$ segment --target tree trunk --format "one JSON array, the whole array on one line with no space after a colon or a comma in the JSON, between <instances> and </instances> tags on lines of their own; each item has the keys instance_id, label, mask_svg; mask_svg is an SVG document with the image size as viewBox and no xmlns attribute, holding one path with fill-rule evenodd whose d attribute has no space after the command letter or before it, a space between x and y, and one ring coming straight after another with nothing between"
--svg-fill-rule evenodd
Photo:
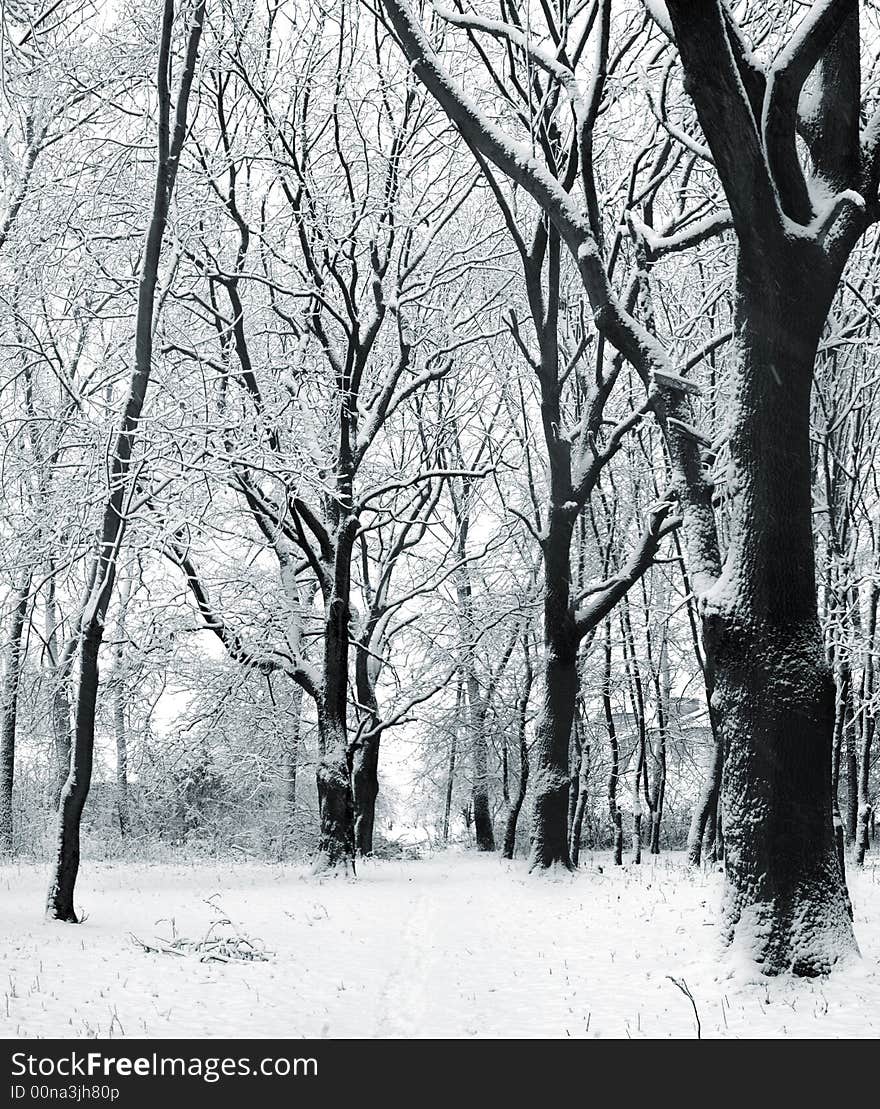
<instances>
[{"instance_id":1,"label":"tree trunk","mask_svg":"<svg viewBox=\"0 0 880 1109\"><path fill-rule=\"evenodd\" d=\"M128 793L128 766L126 708L126 698L127 694L124 667L125 620L132 587L132 578L127 576L120 591L119 607L116 630L116 645L114 658L113 691L113 717L117 759L116 763L117 809L121 837L125 840L129 829Z\"/></svg>"},{"instance_id":2,"label":"tree trunk","mask_svg":"<svg viewBox=\"0 0 880 1109\"><path fill-rule=\"evenodd\" d=\"M123 839L127 837L129 829L127 757L127 741L124 697L122 689L117 689L114 694L114 725L117 759L116 766L117 806L120 834Z\"/></svg>"},{"instance_id":3,"label":"tree trunk","mask_svg":"<svg viewBox=\"0 0 880 1109\"><path fill-rule=\"evenodd\" d=\"M849 658L841 657L837 675L835 719L832 752L832 784L833 818L836 848L841 870L845 872L845 847L847 836L839 805L839 789L841 760L845 745L848 757L851 741L844 738L851 729L851 691L852 679ZM853 775L848 772L848 786Z\"/></svg>"},{"instance_id":4,"label":"tree trunk","mask_svg":"<svg viewBox=\"0 0 880 1109\"><path fill-rule=\"evenodd\" d=\"M69 774L62 790L59 806L59 830L56 857L47 899L47 916L51 919L72 923L78 922L74 907L74 890L79 867L81 817L90 788L93 759L95 712L99 680L98 656L104 624L92 619L83 631L80 648L80 663L73 752Z\"/></svg>"},{"instance_id":5,"label":"tree trunk","mask_svg":"<svg viewBox=\"0 0 880 1109\"><path fill-rule=\"evenodd\" d=\"M368 646L373 640L371 634L365 639L357 642L355 649L355 673L357 698L360 709L365 715L352 746L350 757L354 813L354 830L356 853L361 856L370 856L373 852L373 841L375 822L375 808L379 790L378 770L380 741L378 704L375 687L375 680L371 672L372 657Z\"/></svg>"},{"instance_id":6,"label":"tree trunk","mask_svg":"<svg viewBox=\"0 0 880 1109\"><path fill-rule=\"evenodd\" d=\"M856 732L853 726L851 707L847 702L843 707L844 714L843 725L843 743L846 767L846 803L845 826L845 842L851 846L855 841L858 813L859 775Z\"/></svg>"},{"instance_id":7,"label":"tree trunk","mask_svg":"<svg viewBox=\"0 0 880 1109\"><path fill-rule=\"evenodd\" d=\"M354 872L354 811L349 766L347 716L350 601L351 538L356 521L350 518L338 528L335 554L333 590L326 603L323 686L321 701L318 707L319 761L316 774L320 817L319 843L312 867L314 873L338 869Z\"/></svg>"},{"instance_id":8,"label":"tree trunk","mask_svg":"<svg viewBox=\"0 0 880 1109\"><path fill-rule=\"evenodd\" d=\"M12 855L14 848L14 807L13 800L15 761L17 710L23 652L23 637L28 608L32 572L26 569L15 592L15 601L10 621L2 686L0 693L0 855Z\"/></svg>"},{"instance_id":9,"label":"tree trunk","mask_svg":"<svg viewBox=\"0 0 880 1109\"><path fill-rule=\"evenodd\" d=\"M495 842L489 795L488 776L488 748L486 732L485 708L475 680L472 676L468 681L470 710L471 742L474 774L472 791L474 828L477 849L482 852L491 852L495 850Z\"/></svg>"},{"instance_id":10,"label":"tree trunk","mask_svg":"<svg viewBox=\"0 0 880 1109\"><path fill-rule=\"evenodd\" d=\"M730 445L734 506L730 543L723 576L706 598L703 641L715 667L713 702L725 747L723 812L727 883L725 923L728 936L743 942L768 975L789 970L810 976L828 971L839 955L855 948L844 881L838 865L832 818L831 775L835 687L826 661L818 619L812 529L809 424L813 362L831 294L817 293L811 271L818 263L812 255L790 258L781 273L777 258L770 276L767 259L754 273L739 259L736 330L738 346Z\"/></svg>"},{"instance_id":11,"label":"tree trunk","mask_svg":"<svg viewBox=\"0 0 880 1109\"><path fill-rule=\"evenodd\" d=\"M855 842L855 861L857 866L863 866L866 853L869 847L870 835L873 812L869 798L869 784L871 765L871 751L875 728L875 720L872 703L874 691L874 658L878 621L878 605L880 601L880 584L873 582L870 588L866 634L866 655L863 678L861 711L862 715L858 767L858 806Z\"/></svg>"},{"instance_id":12,"label":"tree trunk","mask_svg":"<svg viewBox=\"0 0 880 1109\"><path fill-rule=\"evenodd\" d=\"M668 631L664 628L658 668L654 675L654 686L657 705L656 710L658 727L656 744L652 749L654 772L651 791L650 808L651 812L650 853L654 855L660 854L660 835L665 796L667 772L667 734L670 714L671 684L668 655Z\"/></svg>"},{"instance_id":13,"label":"tree trunk","mask_svg":"<svg viewBox=\"0 0 880 1109\"><path fill-rule=\"evenodd\" d=\"M286 736L285 751L286 774L284 796L283 839L283 850L292 849L295 842L297 803L297 780L301 740L303 688L297 683L293 683L290 693L293 703L292 711L288 714L291 720L290 733Z\"/></svg>"},{"instance_id":14,"label":"tree trunk","mask_svg":"<svg viewBox=\"0 0 880 1109\"><path fill-rule=\"evenodd\" d=\"M356 851L359 856L370 856L373 852L373 841L375 821L375 808L379 790L378 768L380 740L378 736L356 741L352 754L352 765L351 769L354 813L354 830Z\"/></svg>"},{"instance_id":15,"label":"tree trunk","mask_svg":"<svg viewBox=\"0 0 880 1109\"><path fill-rule=\"evenodd\" d=\"M56 763L56 780L53 792L53 806L57 811L62 790L69 772L72 745L71 732L71 711L68 687L70 664L74 647L72 643L67 645L63 652L59 648L58 625L55 598L54 563L50 560L48 568L49 576L47 584L45 616L46 620L46 642L51 666L50 679L51 685L50 706Z\"/></svg>"},{"instance_id":16,"label":"tree trunk","mask_svg":"<svg viewBox=\"0 0 880 1109\"><path fill-rule=\"evenodd\" d=\"M448 844L451 810L454 788L457 749L458 731L460 725L461 709L463 701L463 690L460 681L457 690L455 720L452 735L452 740L450 745L444 805L443 826L443 841L444 845Z\"/></svg>"},{"instance_id":17,"label":"tree trunk","mask_svg":"<svg viewBox=\"0 0 880 1109\"><path fill-rule=\"evenodd\" d=\"M533 678L533 672L527 644L525 648L525 677L523 690L518 702L517 729L520 761L518 787L507 814L502 854L504 858L513 859L515 851L516 835L518 820L526 795L530 768L526 730L529 700Z\"/></svg>"},{"instance_id":18,"label":"tree trunk","mask_svg":"<svg viewBox=\"0 0 880 1109\"><path fill-rule=\"evenodd\" d=\"M570 836L570 857L572 866L576 867L579 862L579 855L584 819L588 797L588 784L590 768L590 745L585 735L581 742L578 767L576 804L572 818Z\"/></svg>"},{"instance_id":19,"label":"tree trunk","mask_svg":"<svg viewBox=\"0 0 880 1109\"><path fill-rule=\"evenodd\" d=\"M545 591L544 614L544 697L535 738L535 786L529 870L536 871L558 867L572 870L568 841L569 749L578 689L577 655L579 639L570 600L570 547L574 518L570 510L553 506L550 511L548 536L544 544Z\"/></svg>"},{"instance_id":20,"label":"tree trunk","mask_svg":"<svg viewBox=\"0 0 880 1109\"><path fill-rule=\"evenodd\" d=\"M689 864L697 868L701 864L704 839L711 833L711 839L714 847L716 827L715 827L721 790L724 761L724 753L723 742L716 724L714 713L710 707L709 716L712 739L709 765L697 803L693 811L687 841L687 856ZM711 690L707 690L709 694L711 706Z\"/></svg>"},{"instance_id":21,"label":"tree trunk","mask_svg":"<svg viewBox=\"0 0 880 1109\"><path fill-rule=\"evenodd\" d=\"M611 750L611 765L608 782L607 793L613 840L613 857L615 865L622 865L623 841L622 815L617 803L617 791L620 774L620 755L611 697L611 672L612 652L610 635L611 631L610 620L606 620L605 657L602 690L603 709L608 737Z\"/></svg>"}]
</instances>

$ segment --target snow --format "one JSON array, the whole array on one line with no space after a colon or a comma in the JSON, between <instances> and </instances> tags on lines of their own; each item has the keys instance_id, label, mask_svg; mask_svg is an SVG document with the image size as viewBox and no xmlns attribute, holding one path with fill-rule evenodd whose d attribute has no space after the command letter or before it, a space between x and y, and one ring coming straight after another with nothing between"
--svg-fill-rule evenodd
<instances>
[{"instance_id":1,"label":"snow","mask_svg":"<svg viewBox=\"0 0 880 1109\"><path fill-rule=\"evenodd\" d=\"M705 1037L876 1037L880 1028L880 866L849 876L862 959L825 979L759 979L737 974L719 947L717 923L723 876L715 870L692 874L679 853L616 869L605 854L586 855L576 876L530 879L523 862L451 852L420 860L361 864L358 880L308 877L306 867L226 862L214 865L84 863L77 898L89 916L81 926L44 923L40 914L47 880L42 865L9 863L0 868L0 1019L3 1037L88 1036L231 1037L694 1037L696 1028L691 1003L671 977L692 991ZM129 936L198 939L223 915L271 954L267 962L201 962L196 956L147 953Z\"/></svg>"}]
</instances>

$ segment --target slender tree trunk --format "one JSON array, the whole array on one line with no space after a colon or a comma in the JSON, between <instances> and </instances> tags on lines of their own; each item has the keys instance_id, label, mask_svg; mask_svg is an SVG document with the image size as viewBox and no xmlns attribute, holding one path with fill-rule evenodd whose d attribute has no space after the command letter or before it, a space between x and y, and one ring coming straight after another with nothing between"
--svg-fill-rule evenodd
<instances>
[{"instance_id":1,"label":"slender tree trunk","mask_svg":"<svg viewBox=\"0 0 880 1109\"><path fill-rule=\"evenodd\" d=\"M129 829L128 788L128 766L126 700L127 695L124 666L125 619L132 586L131 578L127 576L120 591L119 607L116 630L116 642L112 683L113 689L113 717L117 759L116 763L117 809L121 838L126 839Z\"/></svg>"},{"instance_id":2,"label":"slender tree trunk","mask_svg":"<svg viewBox=\"0 0 880 1109\"><path fill-rule=\"evenodd\" d=\"M46 597L46 642L51 665L50 681L51 685L50 706L56 764L56 779L53 795L53 807L57 810L62 790L69 771L72 745L71 724L71 711L68 685L70 668L67 647L63 653L59 648L57 613L55 598L54 564L50 561L48 569L49 574Z\"/></svg>"},{"instance_id":3,"label":"slender tree trunk","mask_svg":"<svg viewBox=\"0 0 880 1109\"><path fill-rule=\"evenodd\" d=\"M617 801L617 792L620 776L620 751L613 714L611 680L612 668L611 624L609 619L606 623L602 693L603 709L611 753L611 764L608 781L607 793L613 840L613 857L615 865L622 865L623 843L622 817Z\"/></svg>"},{"instance_id":4,"label":"slender tree trunk","mask_svg":"<svg viewBox=\"0 0 880 1109\"><path fill-rule=\"evenodd\" d=\"M0 701L0 855L11 855L14 850L14 789L17 711L23 653L23 638L28 609L32 572L28 569L23 572L14 596L14 605L10 620Z\"/></svg>"},{"instance_id":5,"label":"slender tree trunk","mask_svg":"<svg viewBox=\"0 0 880 1109\"><path fill-rule=\"evenodd\" d=\"M448 844L451 810L454 788L458 735L461 720L463 700L463 684L460 679L457 685L455 719L449 753L444 806L443 827L443 841L444 845Z\"/></svg>"},{"instance_id":6,"label":"slender tree trunk","mask_svg":"<svg viewBox=\"0 0 880 1109\"><path fill-rule=\"evenodd\" d=\"M469 564L467 560L467 543L470 525L470 480L462 482L461 499L453 498L457 527L457 553L461 564L456 576L456 586L459 624L463 650L462 666L468 703L469 742L472 770L472 808L476 845L479 851L490 852L496 850L489 792L488 765L488 747L486 733L486 716L487 706L477 677L473 652L473 641L476 635L473 607L473 595Z\"/></svg>"},{"instance_id":7,"label":"slender tree trunk","mask_svg":"<svg viewBox=\"0 0 880 1109\"><path fill-rule=\"evenodd\" d=\"M735 498L729 550L721 583L707 596L703 641L714 662L719 723L726 750L723 811L727 879L726 930L749 945L765 973L817 974L828 970L839 953L855 949L845 885L838 864L832 816L831 775L834 720L834 684L826 662L818 619L812 527L809 422L813 363L831 292L817 293L810 271L816 258L794 256L771 276L766 261L754 272L740 258L736 322L738 348L730 447Z\"/></svg>"},{"instance_id":8,"label":"slender tree trunk","mask_svg":"<svg viewBox=\"0 0 880 1109\"><path fill-rule=\"evenodd\" d=\"M58 845L47 898L47 917L75 924L74 890L79 867L81 817L91 783L100 651L107 611L113 591L119 548L125 532L125 505L132 454L152 370L154 309L162 244L187 127L187 111L205 13L205 0L198 0L191 21L172 134L170 79L171 42L174 19L174 0L164 0L157 80L159 104L158 153L152 216L146 238L142 275L139 283L133 372L110 467L110 485L92 568L92 581L84 607L80 638L80 661L73 750L70 768L59 802Z\"/></svg>"},{"instance_id":9,"label":"slender tree trunk","mask_svg":"<svg viewBox=\"0 0 880 1109\"><path fill-rule=\"evenodd\" d=\"M666 777L665 731L661 731L657 743L662 745L661 752L657 755L658 767L654 781L651 812L650 848L650 854L657 856L660 852L660 836L665 795Z\"/></svg>"},{"instance_id":10,"label":"slender tree trunk","mask_svg":"<svg viewBox=\"0 0 880 1109\"><path fill-rule=\"evenodd\" d=\"M704 839L710 834L714 850L716 834L716 818L719 806L724 762L724 754L723 741L718 730L714 714L710 707L709 718L712 738L709 763L698 800L693 812L687 840L687 857L690 864L695 867L700 867Z\"/></svg>"},{"instance_id":11,"label":"slender tree trunk","mask_svg":"<svg viewBox=\"0 0 880 1109\"><path fill-rule=\"evenodd\" d=\"M852 744L851 731L851 688L852 684L851 669L848 658L841 656L836 685L836 697L835 720L832 753L832 784L833 818L836 848L841 869L845 871L845 846L847 838L847 831L842 820L838 798L842 755L845 747L848 761ZM848 808L853 807L849 803L849 783L855 775L848 768L847 782L848 790Z\"/></svg>"},{"instance_id":12,"label":"slender tree trunk","mask_svg":"<svg viewBox=\"0 0 880 1109\"><path fill-rule=\"evenodd\" d=\"M590 743L585 735L581 740L578 765L576 802L572 818L570 836L570 857L573 867L578 866L583 825L588 797L588 787L590 768Z\"/></svg>"},{"instance_id":13,"label":"slender tree trunk","mask_svg":"<svg viewBox=\"0 0 880 1109\"><path fill-rule=\"evenodd\" d=\"M852 686L848 686L846 699L840 707L843 713L842 728L843 746L846 768L846 789L845 842L851 846L855 841L858 807L858 777L859 779L856 730L853 725L850 692Z\"/></svg>"},{"instance_id":14,"label":"slender tree trunk","mask_svg":"<svg viewBox=\"0 0 880 1109\"><path fill-rule=\"evenodd\" d=\"M706 861L710 864L715 864L720 860L721 856L722 845L719 841L721 804L721 788L719 784L719 791L714 800L709 814L705 832L705 847L704 854Z\"/></svg>"},{"instance_id":15,"label":"slender tree trunk","mask_svg":"<svg viewBox=\"0 0 880 1109\"><path fill-rule=\"evenodd\" d=\"M355 675L358 703L365 717L352 744L350 757L354 812L354 830L356 853L361 856L372 855L375 820L375 810L379 789L378 767L380 742L378 705L374 681L370 673L371 659L368 642L358 641L355 650Z\"/></svg>"},{"instance_id":16,"label":"slender tree trunk","mask_svg":"<svg viewBox=\"0 0 880 1109\"><path fill-rule=\"evenodd\" d=\"M528 645L524 642L525 663L524 686L518 702L517 721L517 733L519 753L519 776L517 790L507 814L503 846L503 857L510 859L514 858L518 820L526 795L530 768L527 735L528 704L533 682L533 670Z\"/></svg>"},{"instance_id":17,"label":"slender tree trunk","mask_svg":"<svg viewBox=\"0 0 880 1109\"><path fill-rule=\"evenodd\" d=\"M634 864L640 864L642 847L642 826L644 812L642 802L643 778L646 774L647 740L645 700L640 671L636 657L633 631L629 613L629 604L626 600L621 609L620 620L623 639L624 663L628 683L630 700L637 731L635 755L635 770L631 789L632 823L631 845ZM645 787L644 794L650 812L648 792Z\"/></svg>"},{"instance_id":18,"label":"slender tree trunk","mask_svg":"<svg viewBox=\"0 0 880 1109\"><path fill-rule=\"evenodd\" d=\"M872 746L876 724L872 704L874 689L874 652L876 648L878 621L878 606L880 602L880 584L873 582L870 588L866 634L866 656L863 681L863 699L861 707L862 715L858 770L858 813L855 843L855 863L862 867L870 842L870 832L873 813L870 803L869 792Z\"/></svg>"},{"instance_id":19,"label":"slender tree trunk","mask_svg":"<svg viewBox=\"0 0 880 1109\"><path fill-rule=\"evenodd\" d=\"M291 689L292 709L287 715L291 722L289 730L285 735L284 758L286 769L284 785L283 842L282 850L286 852L293 848L295 841L297 805L297 781L300 753L302 718L303 688L294 682Z\"/></svg>"},{"instance_id":20,"label":"slender tree trunk","mask_svg":"<svg viewBox=\"0 0 880 1109\"><path fill-rule=\"evenodd\" d=\"M651 812L650 853L655 855L660 853L660 835L665 797L667 773L667 735L670 713L671 685L668 656L668 630L664 627L661 644L660 657L657 670L654 674L654 689L656 698L657 732L657 739L652 751L654 766L650 805Z\"/></svg>"},{"instance_id":21,"label":"slender tree trunk","mask_svg":"<svg viewBox=\"0 0 880 1109\"><path fill-rule=\"evenodd\" d=\"M128 791L128 767L125 704L122 690L116 690L114 694L114 726L117 758L116 766L117 806L120 834L123 839L127 837L129 828Z\"/></svg>"}]
</instances>

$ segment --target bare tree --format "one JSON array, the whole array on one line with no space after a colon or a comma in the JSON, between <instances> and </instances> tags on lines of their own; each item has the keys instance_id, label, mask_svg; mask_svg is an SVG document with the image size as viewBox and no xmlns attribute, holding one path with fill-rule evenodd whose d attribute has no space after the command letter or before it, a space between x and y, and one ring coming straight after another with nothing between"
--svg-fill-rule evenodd
<instances>
[{"instance_id":1,"label":"bare tree","mask_svg":"<svg viewBox=\"0 0 880 1109\"><path fill-rule=\"evenodd\" d=\"M77 923L73 899L80 858L80 824L91 781L99 675L98 658L104 632L104 623L113 589L119 551L131 505L130 473L134 446L152 370L154 316L162 246L188 124L188 107L205 16L206 0L197 0L191 19L181 79L172 119L171 69L173 28L175 17L174 0L165 0L161 25L157 79L158 101L158 140L156 181L153 209L146 238L139 289L133 369L119 432L111 455L109 490L92 565L91 580L79 634L79 670L75 717L74 742L69 774L60 798L58 844L47 900L47 915L54 919Z\"/></svg>"}]
</instances>

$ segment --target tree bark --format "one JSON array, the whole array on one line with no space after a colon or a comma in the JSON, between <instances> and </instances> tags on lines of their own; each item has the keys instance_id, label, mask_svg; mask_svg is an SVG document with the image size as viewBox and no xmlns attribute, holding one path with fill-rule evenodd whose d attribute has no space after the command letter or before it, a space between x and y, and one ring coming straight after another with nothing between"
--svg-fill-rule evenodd
<instances>
[{"instance_id":1,"label":"tree bark","mask_svg":"<svg viewBox=\"0 0 880 1109\"><path fill-rule=\"evenodd\" d=\"M517 826L519 817L526 795L530 769L529 754L526 731L529 699L533 682L533 671L528 643L524 641L525 666L524 685L518 702L517 723L517 733L519 752L519 777L516 795L512 800L507 814L502 853L504 858L513 859L515 851Z\"/></svg>"},{"instance_id":2,"label":"tree bark","mask_svg":"<svg viewBox=\"0 0 880 1109\"><path fill-rule=\"evenodd\" d=\"M456 708L449 754L444 805L443 826L443 841L444 845L448 844L451 810L454 788L458 735L461 717L461 707L463 703L463 682L459 680L456 693Z\"/></svg>"},{"instance_id":3,"label":"tree bark","mask_svg":"<svg viewBox=\"0 0 880 1109\"><path fill-rule=\"evenodd\" d=\"M579 856L584 819L588 797L588 787L590 767L590 745L587 736L583 735L580 740L580 744L576 783L576 799L571 821L569 851L572 865L577 868L579 861Z\"/></svg>"},{"instance_id":4,"label":"tree bark","mask_svg":"<svg viewBox=\"0 0 880 1109\"><path fill-rule=\"evenodd\" d=\"M23 651L23 638L28 609L32 571L26 568L14 593L14 605L10 620L2 687L0 691L0 855L12 855L14 850L14 790L17 713Z\"/></svg>"},{"instance_id":5,"label":"tree bark","mask_svg":"<svg viewBox=\"0 0 880 1109\"><path fill-rule=\"evenodd\" d=\"M611 764L608 781L607 792L610 818L612 830L612 841L614 865L622 865L623 843L622 817L617 801L617 791L620 775L620 754L611 698L612 654L610 620L606 620L602 693L603 709L611 753Z\"/></svg>"},{"instance_id":6,"label":"tree bark","mask_svg":"<svg viewBox=\"0 0 880 1109\"><path fill-rule=\"evenodd\" d=\"M117 810L120 834L123 839L127 838L129 827L128 791L128 761L126 703L127 694L124 667L124 657L125 621L132 585L131 577L127 577L120 592L120 596L116 632L117 639L114 658L114 671L112 679L113 693L113 717L117 759L116 764Z\"/></svg>"},{"instance_id":7,"label":"tree bark","mask_svg":"<svg viewBox=\"0 0 880 1109\"><path fill-rule=\"evenodd\" d=\"M872 744L876 725L872 703L874 691L874 660L878 623L878 606L880 602L880 585L872 581L868 602L868 617L866 629L866 656L863 675L861 712L862 717L858 767L858 806L855 842L855 861L858 866L863 866L866 853L869 847L873 810L870 804L869 792Z\"/></svg>"},{"instance_id":8,"label":"tree bark","mask_svg":"<svg viewBox=\"0 0 880 1109\"><path fill-rule=\"evenodd\" d=\"M347 712L350 635L350 587L352 544L357 522L353 516L338 522L334 554L332 588L325 601L325 621L323 683L318 713L319 761L316 774L320 820L319 842L312 867L314 873L337 869L355 872L354 808L349 766Z\"/></svg>"},{"instance_id":9,"label":"tree bark","mask_svg":"<svg viewBox=\"0 0 880 1109\"><path fill-rule=\"evenodd\" d=\"M496 849L489 794L488 769L488 747L486 729L485 707L475 679L471 676L468 683L470 712L471 738L474 776L472 791L474 829L477 849L482 852L492 852Z\"/></svg>"},{"instance_id":10,"label":"tree bark","mask_svg":"<svg viewBox=\"0 0 880 1109\"><path fill-rule=\"evenodd\" d=\"M72 659L71 650L75 648L74 644L68 644L63 652L59 648L57 613L55 597L54 565L50 560L46 597L46 643L51 666L50 679L51 685L50 706L56 763L56 780L53 792L53 807L57 810L62 790L69 771L72 745L71 726L71 710L68 686L70 666Z\"/></svg>"},{"instance_id":11,"label":"tree bark","mask_svg":"<svg viewBox=\"0 0 880 1109\"><path fill-rule=\"evenodd\" d=\"M687 858L691 866L699 867L702 859L703 843L711 829L711 838L714 846L716 816L718 809L721 791L724 762L723 742L718 730L713 711L710 706L709 717L712 739L709 763L698 800L693 812L687 840ZM709 693L711 707L711 689Z\"/></svg>"},{"instance_id":12,"label":"tree bark","mask_svg":"<svg viewBox=\"0 0 880 1109\"><path fill-rule=\"evenodd\" d=\"M372 855L374 847L375 809L379 790L378 768L380 740L378 736L357 742L353 752L352 765L352 788L353 792L355 845L357 854L361 856Z\"/></svg>"},{"instance_id":13,"label":"tree bark","mask_svg":"<svg viewBox=\"0 0 880 1109\"><path fill-rule=\"evenodd\" d=\"M730 449L735 506L724 576L707 597L703 639L715 673L713 701L726 751L723 809L727 878L725 931L746 941L765 973L817 974L828 970L840 952L854 948L848 899L838 863L832 819L831 774L835 689L825 657L818 619L812 530L809 419L813 362L831 294L812 275L825 261L790 247L758 263L739 260L736 321L738 345Z\"/></svg>"},{"instance_id":14,"label":"tree bark","mask_svg":"<svg viewBox=\"0 0 880 1109\"><path fill-rule=\"evenodd\" d=\"M848 763L852 744L851 698L852 680L850 663L848 657L841 657L837 673L835 718L832 754L832 779L833 819L837 852L841 868L845 871L845 847L847 840L847 830L841 816L839 801L840 768L843 754L845 749ZM855 809L850 797L850 784L857 774L848 767L847 780L847 818L850 808ZM855 839L855 828L853 834L850 843Z\"/></svg>"},{"instance_id":15,"label":"tree bark","mask_svg":"<svg viewBox=\"0 0 880 1109\"><path fill-rule=\"evenodd\" d=\"M579 641L570 599L570 547L574 517L570 508L551 506L548 533L544 546L545 589L544 610L544 697L535 737L534 799L530 863L530 871L554 868L572 869L568 838L569 747L578 687L577 657Z\"/></svg>"}]
</instances>

